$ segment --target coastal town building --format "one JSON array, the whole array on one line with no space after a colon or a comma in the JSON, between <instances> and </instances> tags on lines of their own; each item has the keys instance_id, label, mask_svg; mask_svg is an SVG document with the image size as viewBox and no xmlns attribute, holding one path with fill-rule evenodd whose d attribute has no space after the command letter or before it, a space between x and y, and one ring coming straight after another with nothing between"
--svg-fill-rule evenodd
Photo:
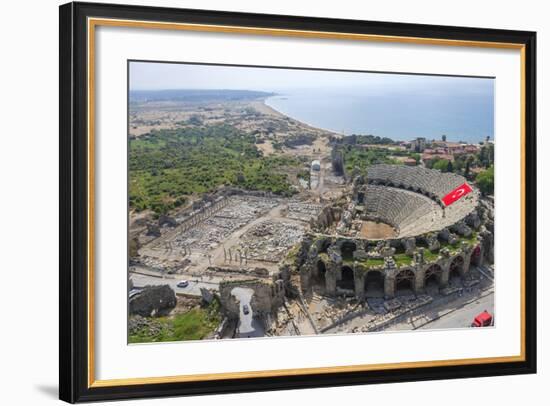
<instances>
[{"instance_id":1,"label":"coastal town building","mask_svg":"<svg viewBox=\"0 0 550 406\"><path fill-rule=\"evenodd\" d=\"M416 152L423 152L426 147L426 138L420 137L412 141L412 149Z\"/></svg>"}]
</instances>

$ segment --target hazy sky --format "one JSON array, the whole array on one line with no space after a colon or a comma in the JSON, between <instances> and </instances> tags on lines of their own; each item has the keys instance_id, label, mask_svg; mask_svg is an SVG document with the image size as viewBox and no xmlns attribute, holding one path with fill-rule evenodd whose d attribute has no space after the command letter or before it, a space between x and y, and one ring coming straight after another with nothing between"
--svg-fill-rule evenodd
<instances>
[{"instance_id":1,"label":"hazy sky","mask_svg":"<svg viewBox=\"0 0 550 406\"><path fill-rule=\"evenodd\" d=\"M130 90L199 89L238 89L242 90L279 91L287 89L314 88L364 88L374 89L382 87L386 91L397 90L403 87L429 89L439 92L452 88L460 88L461 93L481 93L486 94L493 91L493 80L489 79L412 75L382 74L376 73L320 71L289 69L235 67L231 66L195 65L169 63L131 62L130 67Z\"/></svg>"}]
</instances>

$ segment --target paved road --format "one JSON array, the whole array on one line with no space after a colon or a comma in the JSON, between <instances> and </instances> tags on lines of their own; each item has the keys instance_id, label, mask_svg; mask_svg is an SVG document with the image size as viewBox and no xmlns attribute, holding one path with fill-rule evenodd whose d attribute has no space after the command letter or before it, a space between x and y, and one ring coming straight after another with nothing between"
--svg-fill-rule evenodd
<instances>
[{"instance_id":1,"label":"paved road","mask_svg":"<svg viewBox=\"0 0 550 406\"><path fill-rule=\"evenodd\" d=\"M322 157L317 157L320 163L320 167L319 171L313 170L315 169L310 168L310 190L317 190L317 194L320 198L322 196L324 188L324 179L326 168L329 164L322 164Z\"/></svg>"},{"instance_id":2,"label":"paved road","mask_svg":"<svg viewBox=\"0 0 550 406\"><path fill-rule=\"evenodd\" d=\"M240 309L239 322L237 329L240 338L247 337L260 337L264 336L264 331L259 322L254 317L252 308L250 302L254 293L253 289L237 287L231 290L231 294L238 300ZM246 304L249 310L249 314L244 314L243 308Z\"/></svg>"},{"instance_id":3,"label":"paved road","mask_svg":"<svg viewBox=\"0 0 550 406\"><path fill-rule=\"evenodd\" d=\"M485 310L494 315L494 293L491 293L446 315L419 328L422 329L444 329L453 328L470 327L473 320L477 315Z\"/></svg>"},{"instance_id":4,"label":"paved road","mask_svg":"<svg viewBox=\"0 0 550 406\"><path fill-rule=\"evenodd\" d=\"M143 275L142 274L130 273L130 277L135 287L143 287L147 285L170 285L176 293L182 293L200 296L200 288L219 290L219 285L214 282L200 281L193 279L189 279L184 276L181 276L177 278L165 278ZM177 283L184 279L189 281L189 285L185 288L181 288L177 287Z\"/></svg>"}]
</instances>

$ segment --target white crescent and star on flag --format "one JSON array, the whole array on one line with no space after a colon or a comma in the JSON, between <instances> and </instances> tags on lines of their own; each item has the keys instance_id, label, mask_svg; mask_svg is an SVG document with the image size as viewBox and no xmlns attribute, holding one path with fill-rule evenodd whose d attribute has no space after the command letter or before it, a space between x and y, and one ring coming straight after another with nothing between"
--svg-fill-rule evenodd
<instances>
[{"instance_id":1,"label":"white crescent and star on flag","mask_svg":"<svg viewBox=\"0 0 550 406\"><path fill-rule=\"evenodd\" d=\"M463 187L461 187L453 193L451 197L454 199L460 198L465 192L465 188Z\"/></svg>"},{"instance_id":2,"label":"white crescent and star on flag","mask_svg":"<svg viewBox=\"0 0 550 406\"><path fill-rule=\"evenodd\" d=\"M463 183L463 184L450 191L449 193L442 198L442 202L447 206L451 205L453 203L458 200L472 191L472 188L467 184L469 183Z\"/></svg>"}]
</instances>

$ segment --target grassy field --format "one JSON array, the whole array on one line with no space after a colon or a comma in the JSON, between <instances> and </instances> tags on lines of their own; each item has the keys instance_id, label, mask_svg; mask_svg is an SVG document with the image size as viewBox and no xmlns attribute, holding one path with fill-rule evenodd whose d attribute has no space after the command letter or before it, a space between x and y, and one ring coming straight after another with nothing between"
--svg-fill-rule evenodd
<instances>
[{"instance_id":1,"label":"grassy field","mask_svg":"<svg viewBox=\"0 0 550 406\"><path fill-rule=\"evenodd\" d=\"M366 263L368 268L374 267L378 267L383 266L385 262L383 258L369 258Z\"/></svg>"},{"instance_id":2,"label":"grassy field","mask_svg":"<svg viewBox=\"0 0 550 406\"><path fill-rule=\"evenodd\" d=\"M294 193L287 173L288 169L303 166L298 159L291 157L273 156L263 157L261 151L255 146L255 136L242 133L227 124L213 126L186 128L171 130L159 130L130 141L129 164L130 207L138 211L150 208L157 213L164 213L184 203L189 195L210 192L222 185L231 185L250 190L269 191L279 195L288 196Z\"/></svg>"},{"instance_id":3,"label":"grassy field","mask_svg":"<svg viewBox=\"0 0 550 406\"><path fill-rule=\"evenodd\" d=\"M406 253L402 253L394 255L394 259L398 267L406 266L410 265L413 259L413 256L405 254ZM437 260L439 253L437 252L433 252L426 248L424 250L424 258L426 262L431 262Z\"/></svg>"},{"instance_id":4,"label":"grassy field","mask_svg":"<svg viewBox=\"0 0 550 406\"><path fill-rule=\"evenodd\" d=\"M213 303L208 308L195 308L186 313L170 316L150 319L152 327L145 327L134 333L129 336L129 343L163 342L176 341L200 340L206 337L215 330L221 321L219 310L219 305Z\"/></svg>"},{"instance_id":5,"label":"grassy field","mask_svg":"<svg viewBox=\"0 0 550 406\"><path fill-rule=\"evenodd\" d=\"M402 254L395 254L394 257L395 262L398 267L405 266L407 266L411 264L413 257L404 253L400 253Z\"/></svg>"},{"instance_id":6,"label":"grassy field","mask_svg":"<svg viewBox=\"0 0 550 406\"><path fill-rule=\"evenodd\" d=\"M439 253L437 252L432 252L431 250L427 249L425 249L424 252L424 257L425 261L429 262L437 260Z\"/></svg>"},{"instance_id":7,"label":"grassy field","mask_svg":"<svg viewBox=\"0 0 550 406\"><path fill-rule=\"evenodd\" d=\"M448 248L451 253L452 254L456 252L460 249L462 242L466 242L468 245L472 246L476 245L477 241L477 232L473 232L470 237L459 237L455 243L451 244L447 242L442 242L441 244L441 248Z\"/></svg>"},{"instance_id":8,"label":"grassy field","mask_svg":"<svg viewBox=\"0 0 550 406\"><path fill-rule=\"evenodd\" d=\"M354 264L356 262L360 263L364 265L368 268L378 267L383 266L385 262L383 258L372 258L362 259L358 260L354 259L352 255L346 255L342 257L343 261L343 264L350 266Z\"/></svg>"}]
</instances>

